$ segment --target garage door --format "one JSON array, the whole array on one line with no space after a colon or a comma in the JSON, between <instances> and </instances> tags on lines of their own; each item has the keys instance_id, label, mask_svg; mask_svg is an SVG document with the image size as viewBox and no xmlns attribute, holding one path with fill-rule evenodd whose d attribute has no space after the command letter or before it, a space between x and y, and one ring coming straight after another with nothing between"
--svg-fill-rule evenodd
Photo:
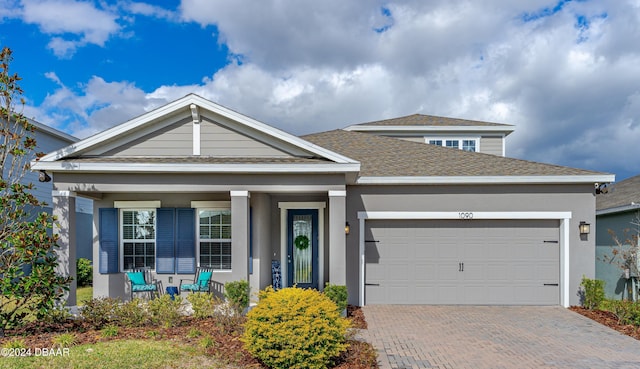
<instances>
[{"instance_id":1,"label":"garage door","mask_svg":"<svg viewBox=\"0 0 640 369\"><path fill-rule=\"evenodd\" d=\"M367 220L365 238L365 304L476 304L499 305L559 305L559 221L551 220Z\"/></svg>"}]
</instances>

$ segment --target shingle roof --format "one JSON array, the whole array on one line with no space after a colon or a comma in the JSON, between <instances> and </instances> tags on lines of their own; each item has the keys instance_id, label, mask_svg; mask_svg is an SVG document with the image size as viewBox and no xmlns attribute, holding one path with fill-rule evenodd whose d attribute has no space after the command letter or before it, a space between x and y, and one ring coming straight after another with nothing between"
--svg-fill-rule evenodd
<instances>
[{"instance_id":1,"label":"shingle roof","mask_svg":"<svg viewBox=\"0 0 640 369\"><path fill-rule=\"evenodd\" d=\"M596 210L601 210L625 206L634 204L640 204L640 175L620 181L608 187L608 193L602 193L596 196Z\"/></svg>"},{"instance_id":2,"label":"shingle roof","mask_svg":"<svg viewBox=\"0 0 640 369\"><path fill-rule=\"evenodd\" d=\"M568 176L601 175L605 173L540 163L486 154L465 151L369 134L342 130L330 131L302 136L303 139L361 162L360 176L384 177L403 176Z\"/></svg>"},{"instance_id":3,"label":"shingle roof","mask_svg":"<svg viewBox=\"0 0 640 369\"><path fill-rule=\"evenodd\" d=\"M506 128L513 127L512 125L470 120L435 116L418 114L413 114L413 115L377 121L356 124L355 126L445 126L502 126Z\"/></svg>"}]
</instances>

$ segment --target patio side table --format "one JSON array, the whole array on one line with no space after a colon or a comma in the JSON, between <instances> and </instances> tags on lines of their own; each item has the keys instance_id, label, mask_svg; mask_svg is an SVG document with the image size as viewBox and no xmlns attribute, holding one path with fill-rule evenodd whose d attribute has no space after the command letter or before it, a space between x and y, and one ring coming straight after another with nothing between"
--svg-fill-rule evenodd
<instances>
[{"instance_id":1,"label":"patio side table","mask_svg":"<svg viewBox=\"0 0 640 369\"><path fill-rule=\"evenodd\" d=\"M171 300L175 300L175 296L180 294L177 286L167 286L166 289L166 293L170 295Z\"/></svg>"}]
</instances>

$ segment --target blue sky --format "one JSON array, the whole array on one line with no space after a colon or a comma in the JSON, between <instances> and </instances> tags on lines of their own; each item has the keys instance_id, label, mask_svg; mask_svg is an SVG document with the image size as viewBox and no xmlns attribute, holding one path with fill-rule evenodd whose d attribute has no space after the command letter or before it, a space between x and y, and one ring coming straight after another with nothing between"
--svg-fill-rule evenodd
<instances>
[{"instance_id":1,"label":"blue sky","mask_svg":"<svg viewBox=\"0 0 640 369\"><path fill-rule=\"evenodd\" d=\"M82 138L118 124L192 92L289 132L301 134L343 127L351 124L418 113L514 124L517 130L506 139L508 156L613 173L620 179L640 173L640 42L640 0L595 1L495 0L476 1L431 0L345 2L340 0L314 1L191 0L144 2L132 1L0 0L0 44L14 49L13 71L22 75L27 105L24 112L31 118Z\"/></svg>"}]
</instances>

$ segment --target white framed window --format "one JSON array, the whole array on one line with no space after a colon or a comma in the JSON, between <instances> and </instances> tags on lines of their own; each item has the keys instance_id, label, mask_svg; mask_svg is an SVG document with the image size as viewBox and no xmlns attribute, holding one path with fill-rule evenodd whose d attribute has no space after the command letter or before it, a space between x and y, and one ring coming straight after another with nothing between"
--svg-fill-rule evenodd
<instances>
[{"instance_id":1,"label":"white framed window","mask_svg":"<svg viewBox=\"0 0 640 369\"><path fill-rule=\"evenodd\" d=\"M478 144L479 140L478 138L469 138L447 137L425 137L425 142L429 144L446 147L460 149L466 151L474 152L478 152L479 150Z\"/></svg>"},{"instance_id":2,"label":"white framed window","mask_svg":"<svg viewBox=\"0 0 640 369\"><path fill-rule=\"evenodd\" d=\"M156 209L140 209L128 208L126 209L120 209L120 223L122 266L124 271L140 268L144 268L155 269L156 243Z\"/></svg>"},{"instance_id":3,"label":"white framed window","mask_svg":"<svg viewBox=\"0 0 640 369\"><path fill-rule=\"evenodd\" d=\"M446 147L455 148L459 148L459 146L460 140L457 140L450 139L446 140Z\"/></svg>"},{"instance_id":4,"label":"white framed window","mask_svg":"<svg viewBox=\"0 0 640 369\"><path fill-rule=\"evenodd\" d=\"M462 144L461 148L462 150L467 151L476 152L476 140L462 140Z\"/></svg>"},{"instance_id":5,"label":"white framed window","mask_svg":"<svg viewBox=\"0 0 640 369\"><path fill-rule=\"evenodd\" d=\"M231 232L232 228L231 221L231 211L229 206L224 208L197 208L198 220L198 263L200 267L209 267L218 271L231 271L232 253L232 247Z\"/></svg>"}]
</instances>

